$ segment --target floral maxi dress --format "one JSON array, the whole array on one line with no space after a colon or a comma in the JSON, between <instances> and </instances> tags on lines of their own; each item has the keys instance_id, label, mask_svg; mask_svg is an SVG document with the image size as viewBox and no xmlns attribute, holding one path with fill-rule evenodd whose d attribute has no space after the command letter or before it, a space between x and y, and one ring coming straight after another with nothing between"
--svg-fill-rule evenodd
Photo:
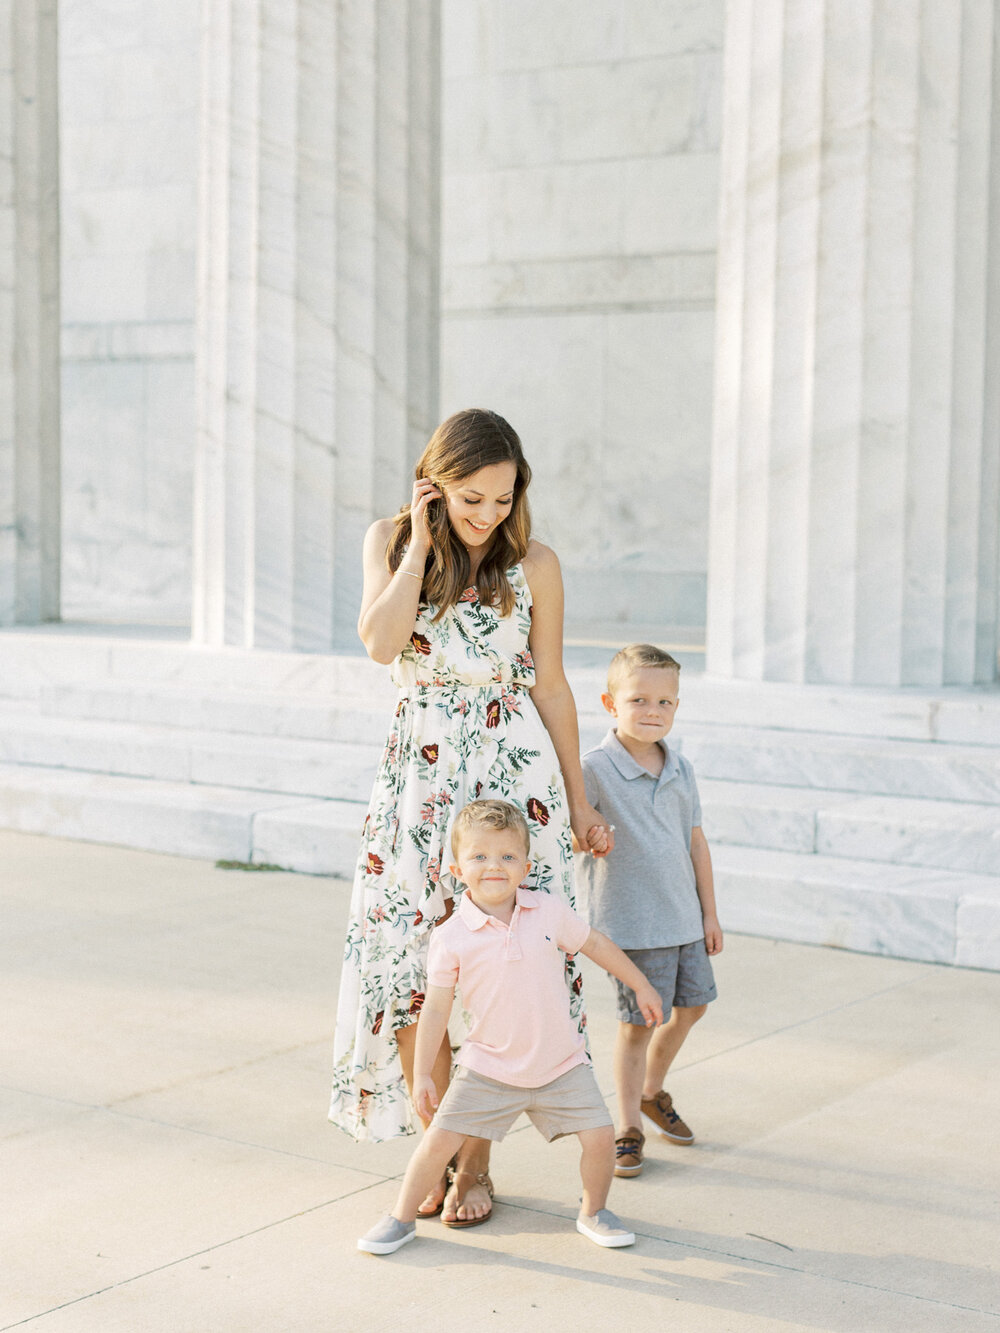
<instances>
[{"instance_id":1,"label":"floral maxi dress","mask_svg":"<svg viewBox=\"0 0 1000 1333\"><path fill-rule=\"evenodd\" d=\"M428 937L433 925L448 913L452 896L460 890L447 868L452 859L450 840L454 818L465 803L480 796L502 798L518 806L526 816L531 836L529 888L562 893L573 904L573 864L565 790L555 749L529 695L535 674L527 643L532 614L530 592L520 564L507 572L517 598L511 615L502 617L471 588L435 623L433 606L421 605L410 642L391 667L401 695L376 776L355 873L338 1008L330 1120L356 1137L379 1141L415 1131L414 1119L397 1051L395 1029L413 1023L423 1001ZM567 967L573 1011L583 1026L580 979L571 960Z\"/></svg>"}]
</instances>

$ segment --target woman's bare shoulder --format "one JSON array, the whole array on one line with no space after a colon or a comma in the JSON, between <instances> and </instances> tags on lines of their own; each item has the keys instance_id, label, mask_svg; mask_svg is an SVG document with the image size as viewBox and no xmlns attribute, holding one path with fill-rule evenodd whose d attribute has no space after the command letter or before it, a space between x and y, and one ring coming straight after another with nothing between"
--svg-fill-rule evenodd
<instances>
[{"instance_id":1,"label":"woman's bare shoulder","mask_svg":"<svg viewBox=\"0 0 1000 1333\"><path fill-rule=\"evenodd\" d=\"M548 546L534 538L531 538L523 562L527 566L536 567L540 569L558 569L559 562L555 552Z\"/></svg>"},{"instance_id":2,"label":"woman's bare shoulder","mask_svg":"<svg viewBox=\"0 0 1000 1333\"><path fill-rule=\"evenodd\" d=\"M553 577L558 577L560 568L558 557L552 549L532 537L522 563L527 579L531 580L532 576L542 579Z\"/></svg>"},{"instance_id":3,"label":"woman's bare shoulder","mask_svg":"<svg viewBox=\"0 0 1000 1333\"><path fill-rule=\"evenodd\" d=\"M382 518L374 521L368 528L365 538L365 550L375 550L383 554L388 546L395 526L393 518Z\"/></svg>"}]
</instances>

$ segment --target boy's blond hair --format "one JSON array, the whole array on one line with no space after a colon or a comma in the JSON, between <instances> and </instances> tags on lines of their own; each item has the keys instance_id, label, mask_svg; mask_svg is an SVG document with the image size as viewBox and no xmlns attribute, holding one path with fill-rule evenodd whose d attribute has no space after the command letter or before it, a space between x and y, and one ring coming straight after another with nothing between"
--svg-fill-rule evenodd
<instances>
[{"instance_id":1,"label":"boy's blond hair","mask_svg":"<svg viewBox=\"0 0 1000 1333\"><path fill-rule=\"evenodd\" d=\"M497 831L516 830L522 838L525 852L530 851L530 835L527 822L521 811L508 802L497 799L478 799L467 804L459 811L452 829L451 842L453 855L458 858L460 845L464 836L474 829L489 829Z\"/></svg>"},{"instance_id":2,"label":"boy's blond hair","mask_svg":"<svg viewBox=\"0 0 1000 1333\"><path fill-rule=\"evenodd\" d=\"M614 697L622 679L630 673L640 668L653 667L672 670L679 675L681 665L666 651L648 643L634 643L626 646L613 657L608 669L607 692Z\"/></svg>"}]
</instances>

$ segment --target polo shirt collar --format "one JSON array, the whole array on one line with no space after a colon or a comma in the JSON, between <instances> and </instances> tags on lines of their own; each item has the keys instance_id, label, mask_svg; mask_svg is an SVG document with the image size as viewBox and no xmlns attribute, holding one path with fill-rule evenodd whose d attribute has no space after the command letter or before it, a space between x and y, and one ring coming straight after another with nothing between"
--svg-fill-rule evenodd
<instances>
[{"instance_id":1,"label":"polo shirt collar","mask_svg":"<svg viewBox=\"0 0 1000 1333\"><path fill-rule=\"evenodd\" d=\"M478 930L497 919L482 911L473 901L468 891L464 890L460 897L457 910L465 925L471 930ZM515 903L517 908L534 909L538 904L537 891L520 887L516 890ZM497 922L506 929L506 923Z\"/></svg>"},{"instance_id":2,"label":"polo shirt collar","mask_svg":"<svg viewBox=\"0 0 1000 1333\"><path fill-rule=\"evenodd\" d=\"M625 780L643 777L654 780L659 785L669 781L679 774L680 768L676 753L670 749L664 739L658 742L664 753L664 766L658 778L640 765L618 739L615 729L611 728L607 733L600 746Z\"/></svg>"}]
</instances>

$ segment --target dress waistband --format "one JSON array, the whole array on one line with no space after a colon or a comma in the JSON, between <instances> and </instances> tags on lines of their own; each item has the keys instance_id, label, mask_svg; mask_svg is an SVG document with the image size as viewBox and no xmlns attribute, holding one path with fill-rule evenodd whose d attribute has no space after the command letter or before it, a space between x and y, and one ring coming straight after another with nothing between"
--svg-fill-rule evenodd
<instances>
[{"instance_id":1,"label":"dress waistband","mask_svg":"<svg viewBox=\"0 0 1000 1333\"><path fill-rule=\"evenodd\" d=\"M470 696L496 693L527 692L529 687L521 682L509 680L491 680L476 686L465 682L401 685L398 702L405 702L410 698L438 694L466 694Z\"/></svg>"}]
</instances>

